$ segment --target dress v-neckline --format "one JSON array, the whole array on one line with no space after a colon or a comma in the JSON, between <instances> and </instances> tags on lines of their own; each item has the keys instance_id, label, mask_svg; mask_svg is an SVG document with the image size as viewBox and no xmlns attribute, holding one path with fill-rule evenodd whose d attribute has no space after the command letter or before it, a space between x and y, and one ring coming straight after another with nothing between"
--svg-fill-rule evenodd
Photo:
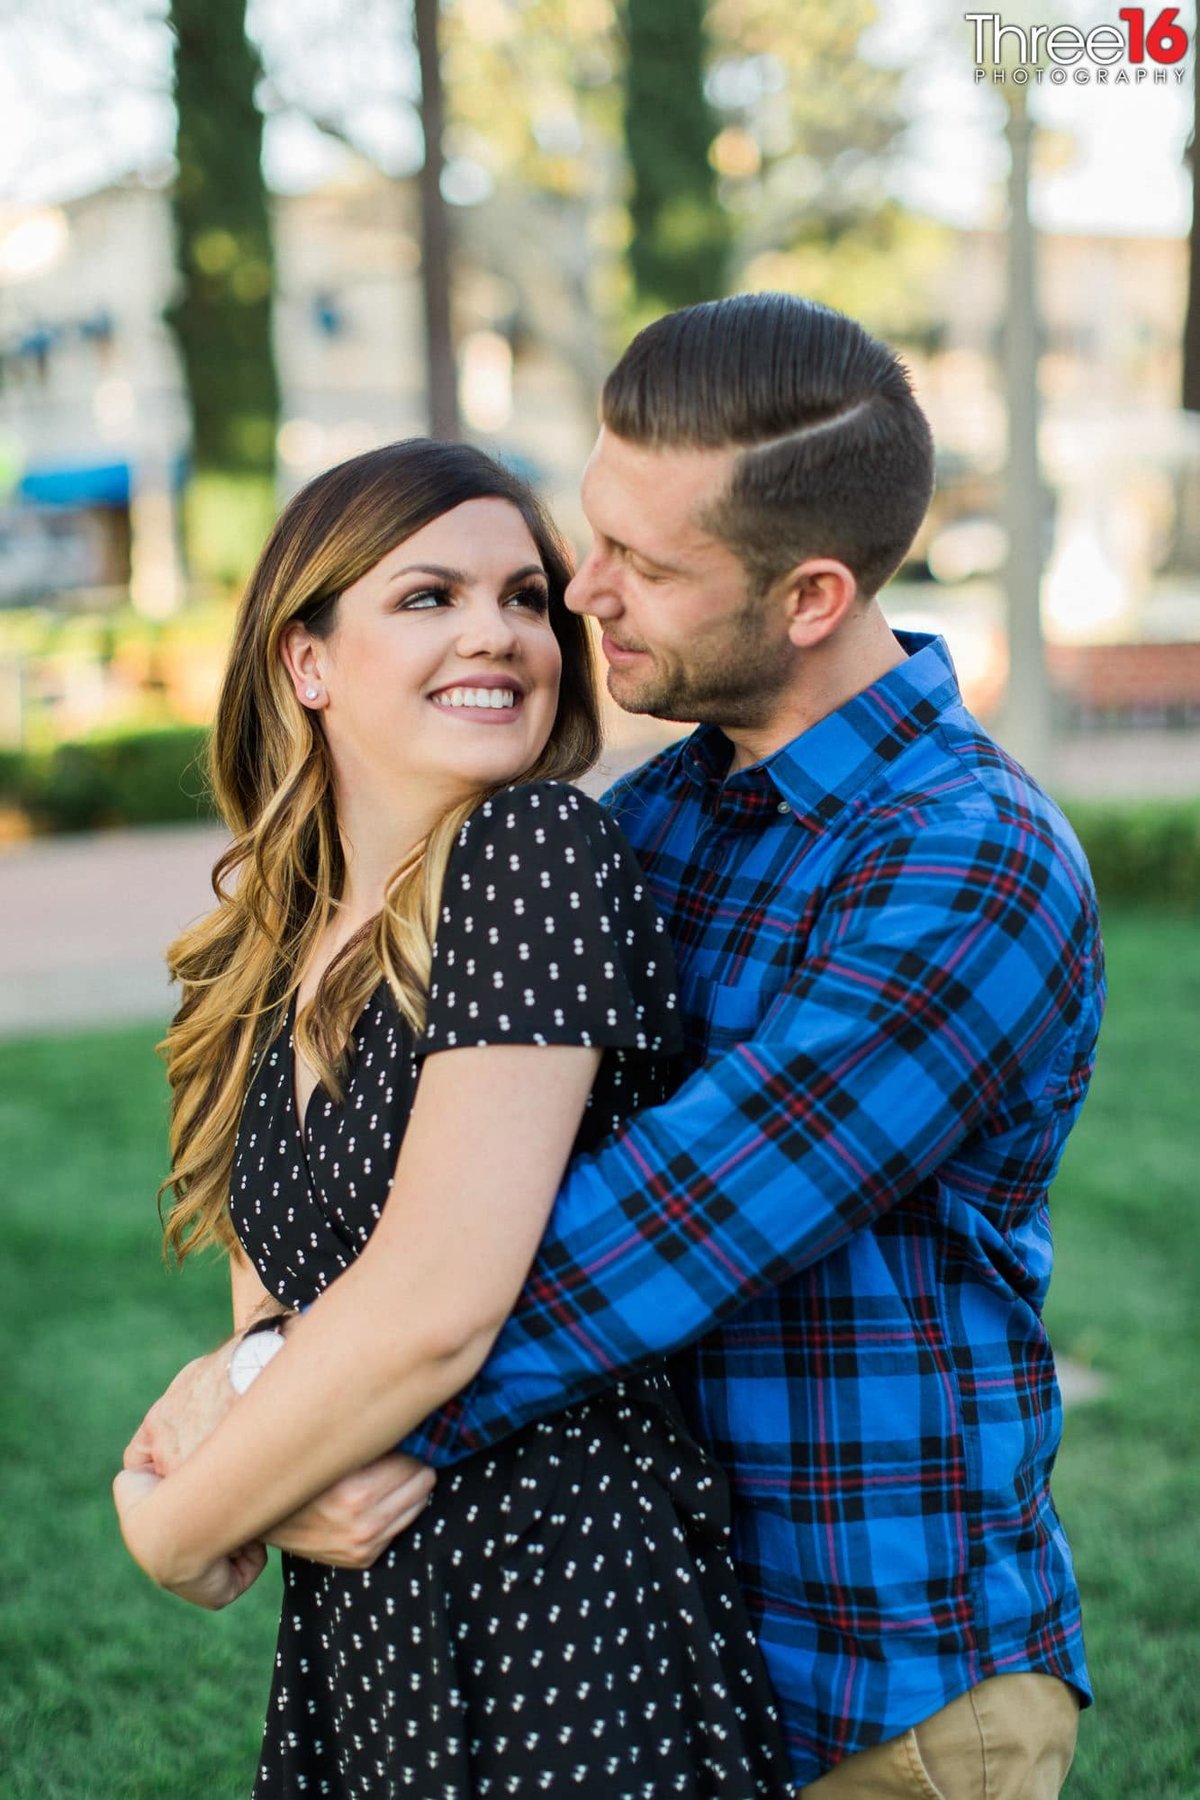
<instances>
[{"instance_id":1,"label":"dress v-neckline","mask_svg":"<svg viewBox=\"0 0 1200 1800\"><path fill-rule=\"evenodd\" d=\"M286 1019L287 1100L294 1131L307 1161L310 1142L309 1116L314 1102L324 1090L318 1077L305 1101L302 1113L299 1102L299 1085L297 1077L298 1055L294 1040L298 995L298 989L291 998ZM352 1042L356 1038L366 1013L375 1001L381 988L388 986L385 975L368 996L350 1028L349 1038Z\"/></svg>"},{"instance_id":2,"label":"dress v-neckline","mask_svg":"<svg viewBox=\"0 0 1200 1800\"><path fill-rule=\"evenodd\" d=\"M319 1078L315 1081L301 1111L299 1096L300 1091L297 1076L298 1055L294 1039L298 994L293 992L287 1016L286 1051L288 1078L288 1108L295 1132L306 1161L310 1139L308 1125L309 1113L321 1087Z\"/></svg>"}]
</instances>

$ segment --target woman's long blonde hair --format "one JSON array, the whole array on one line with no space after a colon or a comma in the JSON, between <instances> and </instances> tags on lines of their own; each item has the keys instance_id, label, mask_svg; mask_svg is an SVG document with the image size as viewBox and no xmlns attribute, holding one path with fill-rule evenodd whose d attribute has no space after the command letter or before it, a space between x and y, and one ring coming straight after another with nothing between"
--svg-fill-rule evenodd
<instances>
[{"instance_id":1,"label":"woman's long blonde hair","mask_svg":"<svg viewBox=\"0 0 1200 1800\"><path fill-rule=\"evenodd\" d=\"M399 543L468 499L501 498L517 507L530 531L549 579L551 624L563 655L559 703L549 742L523 779L574 779L592 764L601 746L593 651L584 621L563 606L570 556L534 495L515 475L473 447L414 438L357 456L314 479L283 509L241 602L208 749L208 779L233 840L213 867L214 911L179 935L167 951L169 974L182 985L182 1001L161 1045L171 1088L170 1171L158 1194L174 1193L164 1225L164 1251L180 1259L207 1243L233 1246L228 1192L242 1105L256 1058L279 1031L311 951L330 918L345 877L330 758L318 716L300 705L279 653L284 628L299 619L320 639L336 630L338 596ZM342 1097L350 1028L385 974L398 1005L415 1029L421 1029L442 885L449 855L462 822L490 789L484 789L448 812L389 880L382 910L343 947L295 1024L296 1043L331 1094Z\"/></svg>"}]
</instances>

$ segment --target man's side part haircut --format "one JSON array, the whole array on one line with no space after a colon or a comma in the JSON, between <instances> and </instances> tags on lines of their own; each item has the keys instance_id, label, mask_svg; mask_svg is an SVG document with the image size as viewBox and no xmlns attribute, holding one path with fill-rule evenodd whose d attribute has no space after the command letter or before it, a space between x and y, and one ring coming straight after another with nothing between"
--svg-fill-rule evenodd
<instances>
[{"instance_id":1,"label":"man's side part haircut","mask_svg":"<svg viewBox=\"0 0 1200 1800\"><path fill-rule=\"evenodd\" d=\"M638 334L608 377L600 405L603 424L620 438L651 448L738 448L729 487L700 522L739 555L757 586L765 588L807 557L832 556L852 569L862 596L873 597L899 568L926 514L933 488L933 442L928 422L915 399L905 367L892 350L843 314L795 295L743 294L690 307L660 318Z\"/></svg>"}]
</instances>

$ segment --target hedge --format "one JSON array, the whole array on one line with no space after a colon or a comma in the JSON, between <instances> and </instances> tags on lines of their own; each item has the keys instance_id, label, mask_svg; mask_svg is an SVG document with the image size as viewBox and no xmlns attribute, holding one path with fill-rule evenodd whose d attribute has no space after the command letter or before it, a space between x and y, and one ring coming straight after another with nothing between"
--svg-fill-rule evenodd
<instances>
[{"instance_id":1,"label":"hedge","mask_svg":"<svg viewBox=\"0 0 1200 1800\"><path fill-rule=\"evenodd\" d=\"M207 734L202 727L171 727L61 744L49 751L22 756L7 752L0 759L0 803L21 810L36 832L82 831L112 826L193 821L215 817L203 774L203 755Z\"/></svg>"},{"instance_id":2,"label":"hedge","mask_svg":"<svg viewBox=\"0 0 1200 1800\"><path fill-rule=\"evenodd\" d=\"M188 821L215 817L202 777L205 729L175 727L64 744L42 755L0 751L0 803L24 811L35 831L43 832L86 830L106 826ZM1147 904L1200 913L1200 800L1145 802L1067 803L1066 809L1087 854L1102 902Z\"/></svg>"},{"instance_id":3,"label":"hedge","mask_svg":"<svg viewBox=\"0 0 1200 1800\"><path fill-rule=\"evenodd\" d=\"M1065 808L1087 855L1102 903L1150 904L1200 914L1200 799L1145 802L1068 802Z\"/></svg>"}]
</instances>

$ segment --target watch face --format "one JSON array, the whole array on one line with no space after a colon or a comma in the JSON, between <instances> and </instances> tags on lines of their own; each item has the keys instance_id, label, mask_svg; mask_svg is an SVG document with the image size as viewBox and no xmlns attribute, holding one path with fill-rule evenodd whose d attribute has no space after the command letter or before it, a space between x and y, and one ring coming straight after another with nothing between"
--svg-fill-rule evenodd
<instances>
[{"instance_id":1,"label":"watch face","mask_svg":"<svg viewBox=\"0 0 1200 1800\"><path fill-rule=\"evenodd\" d=\"M242 1395L283 1346L284 1340L282 1333L272 1330L257 1332L241 1339L232 1352L229 1365L230 1380L235 1392Z\"/></svg>"}]
</instances>

